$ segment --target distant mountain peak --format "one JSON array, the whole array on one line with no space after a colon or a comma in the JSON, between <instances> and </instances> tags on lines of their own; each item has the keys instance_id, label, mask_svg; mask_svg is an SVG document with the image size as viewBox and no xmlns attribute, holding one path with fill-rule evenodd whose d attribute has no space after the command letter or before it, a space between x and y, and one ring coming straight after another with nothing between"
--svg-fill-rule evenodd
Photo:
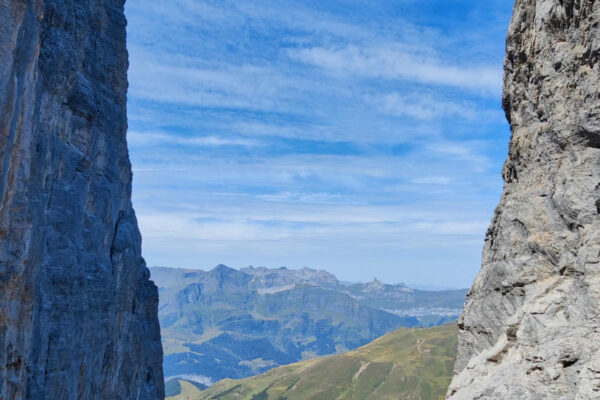
<instances>
[{"instance_id":1,"label":"distant mountain peak","mask_svg":"<svg viewBox=\"0 0 600 400\"><path fill-rule=\"evenodd\" d=\"M308 285L322 287L336 287L340 284L335 276L323 270L316 270L305 267L298 269L290 269L287 267L273 268L257 267L251 267L243 268L240 271L248 274L253 277L253 284L260 292L269 293L274 290L278 291L298 285Z\"/></svg>"},{"instance_id":2,"label":"distant mountain peak","mask_svg":"<svg viewBox=\"0 0 600 400\"><path fill-rule=\"evenodd\" d=\"M209 275L216 276L221 276L223 277L233 275L248 275L236 269L230 267L223 264L219 264L209 271Z\"/></svg>"},{"instance_id":3,"label":"distant mountain peak","mask_svg":"<svg viewBox=\"0 0 600 400\"><path fill-rule=\"evenodd\" d=\"M237 270L226 265L222 264L219 264L215 266L211 271L237 271Z\"/></svg>"},{"instance_id":4,"label":"distant mountain peak","mask_svg":"<svg viewBox=\"0 0 600 400\"><path fill-rule=\"evenodd\" d=\"M376 278L374 278L371 282L367 284L367 290L384 290L386 286L385 284L380 281Z\"/></svg>"}]
</instances>

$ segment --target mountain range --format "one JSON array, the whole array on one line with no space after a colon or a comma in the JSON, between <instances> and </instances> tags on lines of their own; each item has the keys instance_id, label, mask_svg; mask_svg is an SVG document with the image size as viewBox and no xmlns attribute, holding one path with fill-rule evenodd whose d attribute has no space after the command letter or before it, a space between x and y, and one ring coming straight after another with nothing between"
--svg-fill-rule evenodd
<instances>
[{"instance_id":1,"label":"mountain range","mask_svg":"<svg viewBox=\"0 0 600 400\"><path fill-rule=\"evenodd\" d=\"M152 278L159 288L159 315L164 353L164 371L166 379L181 378L208 386L224 378L237 379L260 374L279 366L326 355L346 352L357 348L401 327L423 327L440 325L456 319L463 305L467 290L425 291L412 289L403 284L389 285L376 280L368 283L353 283L341 282L331 273L306 268L295 270L284 268L275 269L247 267L239 270L219 265L209 271L156 267L151 269Z\"/></svg>"}]
</instances>

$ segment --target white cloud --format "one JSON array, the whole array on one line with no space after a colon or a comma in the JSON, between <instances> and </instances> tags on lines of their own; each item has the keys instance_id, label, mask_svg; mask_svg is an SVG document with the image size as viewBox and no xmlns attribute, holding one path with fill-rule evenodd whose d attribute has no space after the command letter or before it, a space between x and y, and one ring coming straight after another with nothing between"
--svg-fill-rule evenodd
<instances>
[{"instance_id":1,"label":"white cloud","mask_svg":"<svg viewBox=\"0 0 600 400\"><path fill-rule=\"evenodd\" d=\"M442 176L423 176L425 177L421 177L414 179L412 179L411 182L416 184L431 185L448 185L452 183L454 183L453 179L448 177Z\"/></svg>"},{"instance_id":2,"label":"white cloud","mask_svg":"<svg viewBox=\"0 0 600 400\"><path fill-rule=\"evenodd\" d=\"M504 123L505 119L504 114L499 108L497 110L482 108L471 102L467 101L447 101L441 94L435 95L428 93L417 93L403 94L395 92L373 96L367 96L367 99L380 108L384 112L399 117L407 117L429 122L447 119L457 119L469 122L482 121L486 123Z\"/></svg>"},{"instance_id":3,"label":"white cloud","mask_svg":"<svg viewBox=\"0 0 600 400\"><path fill-rule=\"evenodd\" d=\"M182 239L196 241L257 241L283 240L289 237L289 233L271 229L262 229L259 225L248 223L242 220L235 221L229 220L217 220L201 221L202 214L162 213L152 213L138 212L140 226L146 239L160 238L166 241L177 241Z\"/></svg>"},{"instance_id":4,"label":"white cloud","mask_svg":"<svg viewBox=\"0 0 600 400\"><path fill-rule=\"evenodd\" d=\"M459 118L469 120L474 120L483 114L477 110L475 106L466 102L458 103L439 100L428 94L416 94L402 95L398 93L390 93L377 97L371 97L371 100L381 108L384 112L401 117L408 117L423 120L432 120L450 118Z\"/></svg>"},{"instance_id":5,"label":"white cloud","mask_svg":"<svg viewBox=\"0 0 600 400\"><path fill-rule=\"evenodd\" d=\"M297 202L306 201L333 202L354 201L353 196L366 199L375 194L386 192L398 195L421 194L434 189L439 192L439 185L446 183L467 182L460 190L454 185L446 185L446 189L456 194L475 190L480 181L490 182L489 171L494 165L486 154L487 144L483 142L459 142L429 138L418 142L414 149L400 157L366 153L357 155L302 154L281 154L262 157L250 155L233 157L214 157L211 153L190 151L184 152L164 146L144 146L135 141L132 147L136 187L146 191L146 185L153 188L158 181L180 186L179 192L194 190L203 192L209 187L234 188L235 191L258 187L265 198L272 201L289 199ZM140 134L136 139L144 140L145 134ZM170 138L165 137L166 144Z\"/></svg>"},{"instance_id":6,"label":"white cloud","mask_svg":"<svg viewBox=\"0 0 600 400\"><path fill-rule=\"evenodd\" d=\"M252 136L267 136L296 139L297 138L309 140L315 140L324 141L340 139L339 134L335 128L314 122L306 124L285 122L275 123L270 123L255 120L251 121L244 121L234 124L231 128L241 134Z\"/></svg>"},{"instance_id":7,"label":"white cloud","mask_svg":"<svg viewBox=\"0 0 600 400\"><path fill-rule=\"evenodd\" d=\"M412 230L426 233L433 235L471 235L480 236L487 228L489 224L489 220L462 220L460 221L446 221L424 222L415 223L411 227Z\"/></svg>"},{"instance_id":8,"label":"white cloud","mask_svg":"<svg viewBox=\"0 0 600 400\"><path fill-rule=\"evenodd\" d=\"M271 69L252 66L226 66L222 68L209 68L175 65L158 61L153 55L147 58L139 59L130 75L132 97L164 103L184 104L193 106L256 109L275 109L282 108L283 104L279 104L277 100L282 100L283 89L289 88L290 82L284 78L280 72ZM169 55L164 57L169 60Z\"/></svg>"},{"instance_id":9,"label":"white cloud","mask_svg":"<svg viewBox=\"0 0 600 400\"><path fill-rule=\"evenodd\" d=\"M165 144L174 145L206 147L236 146L247 147L253 147L262 145L259 141L246 138L232 138L213 135L210 136L184 137L174 134L170 134L155 132L151 132L129 131L127 135L129 145L134 146L156 146Z\"/></svg>"},{"instance_id":10,"label":"white cloud","mask_svg":"<svg viewBox=\"0 0 600 400\"><path fill-rule=\"evenodd\" d=\"M438 140L423 144L423 151L435 153L442 159L449 163L452 160L460 160L469 164L464 164L464 167L467 167L472 171L482 172L490 166L491 160L485 154L484 150L487 144L481 141L464 141L460 142L443 140Z\"/></svg>"},{"instance_id":11,"label":"white cloud","mask_svg":"<svg viewBox=\"0 0 600 400\"><path fill-rule=\"evenodd\" d=\"M334 241L347 242L363 241L373 243L389 243L395 246L402 242L409 243L414 246L426 246L436 236L466 236L481 237L490 221L470 219L466 216L459 220L456 215L447 216L418 212L413 214L397 207L384 207L372 206L368 207L344 206L332 207L313 205L299 209L290 204L273 208L266 205L254 204L255 210L248 211L243 215L239 215L234 208L229 210L230 214L222 213L220 218L207 218L201 211L181 213L139 209L138 218L146 242L163 241L163 245L180 241L196 242L196 246L202 246L204 242L229 242L233 247L235 243L254 242L288 242L300 241L306 246L319 246L320 242Z\"/></svg>"},{"instance_id":12,"label":"white cloud","mask_svg":"<svg viewBox=\"0 0 600 400\"><path fill-rule=\"evenodd\" d=\"M290 50L290 56L300 61L317 66L338 74L356 75L366 77L393 80L406 80L418 82L423 84L440 85L478 91L483 94L500 95L502 80L502 68L493 66L458 65L441 61L430 54L426 54L421 50L417 51L398 44L390 44L386 46L380 44L369 46L365 45L360 47L353 45L337 48L314 47L295 50Z\"/></svg>"},{"instance_id":13,"label":"white cloud","mask_svg":"<svg viewBox=\"0 0 600 400\"><path fill-rule=\"evenodd\" d=\"M339 202L342 196L336 192L335 194L324 192L316 193L312 192L308 193L294 192L285 191L272 194L257 195L257 197L266 201L271 202L305 203L320 204L330 204Z\"/></svg>"}]
</instances>

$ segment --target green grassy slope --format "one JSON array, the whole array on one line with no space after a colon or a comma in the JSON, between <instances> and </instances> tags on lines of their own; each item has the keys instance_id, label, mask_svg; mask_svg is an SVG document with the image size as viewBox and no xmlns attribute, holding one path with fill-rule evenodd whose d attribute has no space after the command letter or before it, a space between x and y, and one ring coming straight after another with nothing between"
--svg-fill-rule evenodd
<instances>
[{"instance_id":1,"label":"green grassy slope","mask_svg":"<svg viewBox=\"0 0 600 400\"><path fill-rule=\"evenodd\" d=\"M457 342L457 327L453 324L434 328L422 329L400 329L356 350L344 354L311 360L274 369L262 375L242 380L224 380L188 399L193 400L301 400L412 399L426 400L431 399L443 399L451 378Z\"/></svg>"},{"instance_id":2,"label":"green grassy slope","mask_svg":"<svg viewBox=\"0 0 600 400\"><path fill-rule=\"evenodd\" d=\"M193 400L201 396L202 392L200 388L195 384L191 382L184 380L173 380L166 384L172 388L166 387L166 394L167 396L165 400ZM174 390L179 394L173 396L169 396L168 388ZM178 386L175 390L174 386Z\"/></svg>"},{"instance_id":3,"label":"green grassy slope","mask_svg":"<svg viewBox=\"0 0 600 400\"><path fill-rule=\"evenodd\" d=\"M192 397L197 397L197 395L200 391L205 390L207 386L196 382L183 379L176 379L171 379L165 383L165 394L166 398L177 397L181 399L186 399Z\"/></svg>"}]
</instances>

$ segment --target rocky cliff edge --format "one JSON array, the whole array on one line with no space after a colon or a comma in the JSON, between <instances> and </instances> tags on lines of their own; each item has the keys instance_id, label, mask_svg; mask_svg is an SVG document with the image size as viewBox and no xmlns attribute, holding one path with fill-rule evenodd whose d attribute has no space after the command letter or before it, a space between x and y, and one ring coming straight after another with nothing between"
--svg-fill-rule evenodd
<instances>
[{"instance_id":1,"label":"rocky cliff edge","mask_svg":"<svg viewBox=\"0 0 600 400\"><path fill-rule=\"evenodd\" d=\"M503 172L505 183L504 193L486 237L481 270L473 285L459 323L459 344L455 375L448 393L449 399L600 399L600 196L600 2L589 0L517 0L508 32L503 105L512 130L509 154Z\"/></svg>"},{"instance_id":2,"label":"rocky cliff edge","mask_svg":"<svg viewBox=\"0 0 600 400\"><path fill-rule=\"evenodd\" d=\"M0 0L0 398L4 400L25 399L157 399L163 398L162 353L157 315L158 294L141 257L141 240L131 202L131 172L126 143L126 97L128 64L123 0Z\"/></svg>"}]
</instances>

